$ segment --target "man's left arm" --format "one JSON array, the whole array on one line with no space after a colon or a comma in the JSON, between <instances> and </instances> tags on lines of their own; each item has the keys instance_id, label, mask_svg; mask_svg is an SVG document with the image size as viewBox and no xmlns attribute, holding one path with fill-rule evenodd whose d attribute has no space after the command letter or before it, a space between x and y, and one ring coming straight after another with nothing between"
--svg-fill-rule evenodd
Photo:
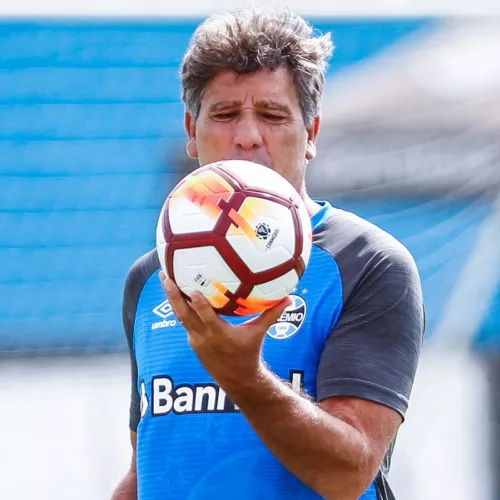
<instances>
[{"instance_id":1,"label":"man's left arm","mask_svg":"<svg viewBox=\"0 0 500 500\"><path fill-rule=\"evenodd\" d=\"M410 254L400 245L391 246L384 252L375 252L357 276L357 285L350 290L340 319L326 342L321 358L317 378L317 405L294 392L287 384L262 367L256 380L243 386L241 381L224 387L266 444L289 470L325 498L358 499L373 481L405 415L417 367L424 330L424 312L421 286L416 266ZM347 268L355 259L339 259L347 276L352 270Z\"/></svg>"},{"instance_id":2,"label":"man's left arm","mask_svg":"<svg viewBox=\"0 0 500 500\"><path fill-rule=\"evenodd\" d=\"M239 384L223 386L229 396L238 406L262 440L285 467L325 499L356 500L364 493L375 477L383 457L401 422L401 416L394 410L370 401L348 397L325 400L319 406L309 399L296 393L288 384L274 376L270 371L263 367L256 379L247 385Z\"/></svg>"},{"instance_id":3,"label":"man's left arm","mask_svg":"<svg viewBox=\"0 0 500 500\"><path fill-rule=\"evenodd\" d=\"M173 282L165 281L166 289L176 314L187 328L189 342L205 367L238 407L273 454L296 476L326 499L354 500L359 498L372 482L403 418L416 369L423 330L423 305L419 279L413 260L404 251L382 258L365 272L362 282L346 301L339 322L326 342L318 373L318 405L304 394L297 394L289 384L273 374L261 360L261 347L267 328L277 320L287 303L281 303L250 322L236 327L219 318L200 294L193 294L191 304L184 300Z\"/></svg>"}]
</instances>

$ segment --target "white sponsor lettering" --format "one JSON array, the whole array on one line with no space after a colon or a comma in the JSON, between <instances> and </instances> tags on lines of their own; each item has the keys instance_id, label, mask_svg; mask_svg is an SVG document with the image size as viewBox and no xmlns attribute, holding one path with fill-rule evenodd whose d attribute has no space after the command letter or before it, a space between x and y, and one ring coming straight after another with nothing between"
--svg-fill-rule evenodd
<instances>
[{"instance_id":1,"label":"white sponsor lettering","mask_svg":"<svg viewBox=\"0 0 500 500\"><path fill-rule=\"evenodd\" d=\"M239 411L239 408L231 402L223 389L214 384L200 384L190 385L186 384L175 386L171 377L154 377L152 383L152 414L155 416L166 415L172 412L176 414L203 413L221 412L228 413Z\"/></svg>"},{"instance_id":2,"label":"white sponsor lettering","mask_svg":"<svg viewBox=\"0 0 500 500\"><path fill-rule=\"evenodd\" d=\"M295 392L300 393L303 388L304 380L304 372L302 371L293 371L293 369L290 373L290 381L292 388Z\"/></svg>"},{"instance_id":3,"label":"white sponsor lettering","mask_svg":"<svg viewBox=\"0 0 500 500\"><path fill-rule=\"evenodd\" d=\"M232 413L239 412L239 408L229 398L224 390L215 384L211 383L203 384L183 384L175 386L173 379L168 376L153 377L152 384L152 404L148 404L148 397L145 382L141 383L141 417L143 417L150 407L153 416L163 416L172 413L178 415L196 413ZM304 371L291 370L289 374L289 381L293 390L299 394L303 389L304 383Z\"/></svg>"}]
</instances>

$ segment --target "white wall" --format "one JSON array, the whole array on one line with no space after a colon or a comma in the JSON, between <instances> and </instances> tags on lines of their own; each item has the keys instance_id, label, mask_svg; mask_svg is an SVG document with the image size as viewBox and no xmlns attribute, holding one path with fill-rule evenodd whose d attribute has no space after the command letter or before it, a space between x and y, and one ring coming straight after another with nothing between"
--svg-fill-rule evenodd
<instances>
[{"instance_id":1,"label":"white wall","mask_svg":"<svg viewBox=\"0 0 500 500\"><path fill-rule=\"evenodd\" d=\"M492 500L492 474L490 456L490 423L488 419L489 401L486 373L480 361L469 353L451 350L449 346L446 351L440 349L426 350L419 366L407 418L400 431L394 455L390 478L398 500Z\"/></svg>"},{"instance_id":2,"label":"white wall","mask_svg":"<svg viewBox=\"0 0 500 500\"><path fill-rule=\"evenodd\" d=\"M202 15L207 13L233 9L237 6L249 4L260 5L287 5L301 14L320 15L399 15L405 16L420 15L483 15L500 14L500 1L492 0L419 0L352 0L345 2L326 0L267 0L192 0L185 0L181 2L170 0L67 0L63 2L56 0L0 0L0 14L87 15L135 16L168 15Z\"/></svg>"},{"instance_id":3,"label":"white wall","mask_svg":"<svg viewBox=\"0 0 500 500\"><path fill-rule=\"evenodd\" d=\"M2 406L0 413L0 499L5 500L109 500L113 488L129 464L128 421L129 372L127 358L109 357L92 360L78 359L25 362L1 362L0 367L0 399ZM401 431L394 458L391 480L399 500L448 500L491 499L487 447L489 429L486 417L487 405L485 377L477 360L458 353L426 351L422 359L407 419Z\"/></svg>"}]
</instances>

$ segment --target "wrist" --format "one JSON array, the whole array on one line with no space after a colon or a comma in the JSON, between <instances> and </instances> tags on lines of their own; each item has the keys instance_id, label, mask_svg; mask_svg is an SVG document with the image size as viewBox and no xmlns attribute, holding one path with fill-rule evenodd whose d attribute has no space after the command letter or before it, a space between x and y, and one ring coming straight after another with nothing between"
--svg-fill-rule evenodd
<instances>
[{"instance_id":1,"label":"wrist","mask_svg":"<svg viewBox=\"0 0 500 500\"><path fill-rule=\"evenodd\" d=\"M273 375L261 359L254 369L249 370L248 367L243 372L230 377L228 377L219 384L231 398L238 398L241 396L251 396L254 394L259 392L264 384Z\"/></svg>"},{"instance_id":2,"label":"wrist","mask_svg":"<svg viewBox=\"0 0 500 500\"><path fill-rule=\"evenodd\" d=\"M251 377L246 377L232 384L227 385L224 389L232 401L244 412L250 409L255 410L261 407L268 408L279 401L282 390L279 380L269 369L264 363L260 363L258 369L253 373Z\"/></svg>"}]
</instances>

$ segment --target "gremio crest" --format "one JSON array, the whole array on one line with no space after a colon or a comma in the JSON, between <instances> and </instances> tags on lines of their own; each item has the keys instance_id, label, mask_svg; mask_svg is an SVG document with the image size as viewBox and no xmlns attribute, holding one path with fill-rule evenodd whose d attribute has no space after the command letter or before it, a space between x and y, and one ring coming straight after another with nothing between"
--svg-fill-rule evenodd
<instances>
[{"instance_id":1,"label":"gremio crest","mask_svg":"<svg viewBox=\"0 0 500 500\"><path fill-rule=\"evenodd\" d=\"M296 334L304 322L306 314L306 302L302 297L295 295L289 295L293 300L292 304L286 308L276 323L275 323L268 329L267 334L271 337L278 340L283 340L291 337Z\"/></svg>"}]
</instances>

